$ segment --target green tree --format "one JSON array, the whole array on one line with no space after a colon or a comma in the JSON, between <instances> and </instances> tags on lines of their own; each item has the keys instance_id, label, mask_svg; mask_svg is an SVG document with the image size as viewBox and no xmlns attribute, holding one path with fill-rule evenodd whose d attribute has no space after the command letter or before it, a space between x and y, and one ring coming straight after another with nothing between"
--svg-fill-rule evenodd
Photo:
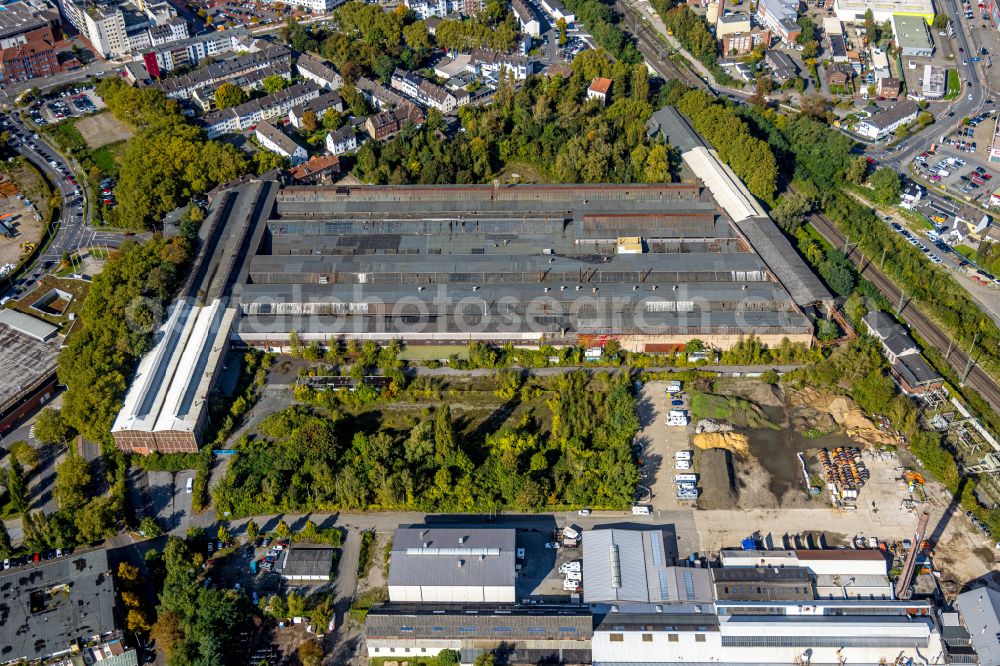
<instances>
[{"instance_id":1,"label":"green tree","mask_svg":"<svg viewBox=\"0 0 1000 666\"><path fill-rule=\"evenodd\" d=\"M9 502L14 513L25 514L28 510L29 504L27 484L22 467L16 459L11 459L8 467L4 475L4 484L8 494Z\"/></svg>"},{"instance_id":2,"label":"green tree","mask_svg":"<svg viewBox=\"0 0 1000 666\"><path fill-rule=\"evenodd\" d=\"M139 530L146 538L156 538L163 535L164 531L158 520L152 516L144 516L139 523Z\"/></svg>"},{"instance_id":3,"label":"green tree","mask_svg":"<svg viewBox=\"0 0 1000 666\"><path fill-rule=\"evenodd\" d=\"M279 520L274 530L275 535L280 539L285 539L289 537L290 531L288 524L283 520Z\"/></svg>"},{"instance_id":4,"label":"green tree","mask_svg":"<svg viewBox=\"0 0 1000 666\"><path fill-rule=\"evenodd\" d=\"M116 534L122 510L120 497L110 496L104 496L93 499L76 512L74 522L77 529L80 541L86 543L101 541Z\"/></svg>"},{"instance_id":5,"label":"green tree","mask_svg":"<svg viewBox=\"0 0 1000 666\"><path fill-rule=\"evenodd\" d=\"M302 666L321 666L323 658L323 649L319 641L315 640L308 640L300 645L297 653L299 661Z\"/></svg>"},{"instance_id":6,"label":"green tree","mask_svg":"<svg viewBox=\"0 0 1000 666\"><path fill-rule=\"evenodd\" d=\"M319 125L319 121L316 113L313 109L309 109L302 113L301 121L302 127L306 132L315 132Z\"/></svg>"},{"instance_id":7,"label":"green tree","mask_svg":"<svg viewBox=\"0 0 1000 666\"><path fill-rule=\"evenodd\" d=\"M761 382L768 385L777 385L780 380L780 376L776 371L772 369L768 369L763 372L760 377Z\"/></svg>"},{"instance_id":8,"label":"green tree","mask_svg":"<svg viewBox=\"0 0 1000 666\"><path fill-rule=\"evenodd\" d=\"M483 653L476 658L474 662L474 666L494 666L495 661L494 657L492 653Z\"/></svg>"},{"instance_id":9,"label":"green tree","mask_svg":"<svg viewBox=\"0 0 1000 666\"><path fill-rule=\"evenodd\" d=\"M228 544L231 539L231 535L228 529L224 524L220 524L217 533L218 539L224 546Z\"/></svg>"},{"instance_id":10,"label":"green tree","mask_svg":"<svg viewBox=\"0 0 1000 666\"><path fill-rule=\"evenodd\" d=\"M246 101L246 95L242 88L232 83L227 82L220 85L215 92L214 99L216 107L220 109L228 109L240 105Z\"/></svg>"},{"instance_id":11,"label":"green tree","mask_svg":"<svg viewBox=\"0 0 1000 666\"><path fill-rule=\"evenodd\" d=\"M269 95L283 90L288 86L288 81L280 75L276 74L263 78L262 85L264 89Z\"/></svg>"},{"instance_id":12,"label":"green tree","mask_svg":"<svg viewBox=\"0 0 1000 666\"><path fill-rule=\"evenodd\" d=\"M12 545L10 537L5 524L1 519L0 522L0 558L4 559L9 557L12 552Z\"/></svg>"},{"instance_id":13,"label":"green tree","mask_svg":"<svg viewBox=\"0 0 1000 666\"><path fill-rule=\"evenodd\" d=\"M287 169L290 165L289 159L277 153L262 148L256 151L253 155L253 171L259 175L264 174L276 169L281 170Z\"/></svg>"},{"instance_id":14,"label":"green tree","mask_svg":"<svg viewBox=\"0 0 1000 666\"><path fill-rule=\"evenodd\" d=\"M415 21L415 22L403 27L403 34L407 45L412 49L416 51L428 51L431 47L431 37L424 21Z\"/></svg>"},{"instance_id":15,"label":"green tree","mask_svg":"<svg viewBox=\"0 0 1000 666\"><path fill-rule=\"evenodd\" d=\"M251 519L247 522L246 527L246 531L247 537L250 541L254 541L258 538L259 534L259 527L255 521Z\"/></svg>"},{"instance_id":16,"label":"green tree","mask_svg":"<svg viewBox=\"0 0 1000 666\"><path fill-rule=\"evenodd\" d=\"M939 12L941 13L936 14L933 21L933 27L937 30L944 30L947 28L949 20L948 14L944 12Z\"/></svg>"},{"instance_id":17,"label":"green tree","mask_svg":"<svg viewBox=\"0 0 1000 666\"><path fill-rule=\"evenodd\" d=\"M564 18L560 17L556 22L556 27L559 34L558 38L558 42L559 46L565 46L568 38L567 34L568 28L568 24Z\"/></svg>"},{"instance_id":18,"label":"green tree","mask_svg":"<svg viewBox=\"0 0 1000 666\"><path fill-rule=\"evenodd\" d=\"M869 180L873 191L873 195L876 201L883 204L895 204L899 202L901 191L901 180L899 175L896 171L889 168L884 167L877 170Z\"/></svg>"},{"instance_id":19,"label":"green tree","mask_svg":"<svg viewBox=\"0 0 1000 666\"><path fill-rule=\"evenodd\" d=\"M8 453L24 468L33 468L37 466L39 462L38 451L33 447L24 441L15 441L8 446Z\"/></svg>"},{"instance_id":20,"label":"green tree","mask_svg":"<svg viewBox=\"0 0 1000 666\"><path fill-rule=\"evenodd\" d=\"M67 442L74 434L73 428L62 418L61 410L49 407L45 407L39 414L34 425L34 437L43 444L53 444Z\"/></svg>"},{"instance_id":21,"label":"green tree","mask_svg":"<svg viewBox=\"0 0 1000 666\"><path fill-rule=\"evenodd\" d=\"M705 345L703 341L696 338L692 338L685 343L684 349L686 353L696 353L701 352L705 350Z\"/></svg>"},{"instance_id":22,"label":"green tree","mask_svg":"<svg viewBox=\"0 0 1000 666\"><path fill-rule=\"evenodd\" d=\"M89 463L78 454L72 451L63 462L56 466L56 475L53 488L53 495L61 510L71 512L79 509L86 504L89 494L89 489L92 479Z\"/></svg>"},{"instance_id":23,"label":"green tree","mask_svg":"<svg viewBox=\"0 0 1000 666\"><path fill-rule=\"evenodd\" d=\"M848 182L859 185L863 183L867 175L868 163L864 156L857 156L849 162L846 178Z\"/></svg>"}]
</instances>

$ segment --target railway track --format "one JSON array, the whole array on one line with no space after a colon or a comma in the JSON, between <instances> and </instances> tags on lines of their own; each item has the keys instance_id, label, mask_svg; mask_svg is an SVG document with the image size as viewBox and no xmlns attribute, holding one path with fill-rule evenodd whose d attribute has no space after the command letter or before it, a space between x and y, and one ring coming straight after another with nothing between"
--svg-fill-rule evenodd
<instances>
[{"instance_id":1,"label":"railway track","mask_svg":"<svg viewBox=\"0 0 1000 666\"><path fill-rule=\"evenodd\" d=\"M653 31L638 12L623 0L618 0L614 6L614 11L621 15L630 34L635 38L638 49L646 61L651 65L664 80L676 79L692 87L709 88L703 80L690 70L670 60L666 52L651 33Z\"/></svg>"},{"instance_id":2,"label":"railway track","mask_svg":"<svg viewBox=\"0 0 1000 666\"><path fill-rule=\"evenodd\" d=\"M950 336L945 332L912 301L906 301L900 313L925 343L932 346L941 353L960 378L964 373L969 361L969 354L953 345ZM847 257L858 269L860 275L871 282L893 303L900 303L902 292L896 285L859 252L852 250ZM964 384L978 392L994 411L1000 412L1000 386L984 371L977 364L973 364ZM825 239L835 247L843 247L847 238L826 217L815 213L810 219L811 224Z\"/></svg>"}]
</instances>

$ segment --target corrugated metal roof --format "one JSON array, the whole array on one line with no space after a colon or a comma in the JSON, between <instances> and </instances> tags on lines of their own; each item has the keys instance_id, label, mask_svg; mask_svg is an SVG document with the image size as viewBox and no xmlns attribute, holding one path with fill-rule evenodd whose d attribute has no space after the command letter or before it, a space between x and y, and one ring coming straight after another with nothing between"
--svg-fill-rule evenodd
<instances>
[{"instance_id":1,"label":"corrugated metal roof","mask_svg":"<svg viewBox=\"0 0 1000 666\"><path fill-rule=\"evenodd\" d=\"M393 540L390 562L388 586L513 586L515 582L515 530L511 528L486 529L478 528L420 526L397 529Z\"/></svg>"}]
</instances>

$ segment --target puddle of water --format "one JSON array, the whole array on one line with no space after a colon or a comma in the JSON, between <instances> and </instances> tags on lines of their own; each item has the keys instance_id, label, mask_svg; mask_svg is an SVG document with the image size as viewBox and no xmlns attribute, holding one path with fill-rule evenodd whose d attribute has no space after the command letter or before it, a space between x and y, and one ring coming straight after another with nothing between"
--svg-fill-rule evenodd
<instances>
[{"instance_id":1,"label":"puddle of water","mask_svg":"<svg viewBox=\"0 0 1000 666\"><path fill-rule=\"evenodd\" d=\"M782 425L780 430L758 429L748 431L749 443L751 452L770 475L769 490L773 493L780 503L785 493L790 490L805 493L805 486L797 453L826 447L830 449L840 446L854 446L853 441L843 433L836 433L814 438L805 438L788 423L786 410L782 407L762 407L762 410L771 421Z\"/></svg>"}]
</instances>

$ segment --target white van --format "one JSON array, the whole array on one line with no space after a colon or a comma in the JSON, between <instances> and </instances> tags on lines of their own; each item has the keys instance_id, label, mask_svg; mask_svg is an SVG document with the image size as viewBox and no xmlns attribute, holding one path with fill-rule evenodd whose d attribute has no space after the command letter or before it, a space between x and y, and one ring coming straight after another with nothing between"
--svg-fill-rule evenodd
<instances>
[{"instance_id":1,"label":"white van","mask_svg":"<svg viewBox=\"0 0 1000 666\"><path fill-rule=\"evenodd\" d=\"M674 481L676 484L687 483L696 483L698 479L697 474L678 474L674 476Z\"/></svg>"},{"instance_id":2,"label":"white van","mask_svg":"<svg viewBox=\"0 0 1000 666\"><path fill-rule=\"evenodd\" d=\"M682 382L677 380L668 380L666 386L666 393L677 393L681 392L682 388Z\"/></svg>"},{"instance_id":3,"label":"white van","mask_svg":"<svg viewBox=\"0 0 1000 666\"><path fill-rule=\"evenodd\" d=\"M676 460L691 460L692 456L692 452L687 450L677 451L674 456Z\"/></svg>"},{"instance_id":4,"label":"white van","mask_svg":"<svg viewBox=\"0 0 1000 666\"><path fill-rule=\"evenodd\" d=\"M186 485L186 493L188 494L192 494L193 490L193 477L189 477L187 480Z\"/></svg>"},{"instance_id":5,"label":"white van","mask_svg":"<svg viewBox=\"0 0 1000 666\"><path fill-rule=\"evenodd\" d=\"M650 515L651 511L649 506L643 506L637 505L632 507L632 511L633 515Z\"/></svg>"}]
</instances>

